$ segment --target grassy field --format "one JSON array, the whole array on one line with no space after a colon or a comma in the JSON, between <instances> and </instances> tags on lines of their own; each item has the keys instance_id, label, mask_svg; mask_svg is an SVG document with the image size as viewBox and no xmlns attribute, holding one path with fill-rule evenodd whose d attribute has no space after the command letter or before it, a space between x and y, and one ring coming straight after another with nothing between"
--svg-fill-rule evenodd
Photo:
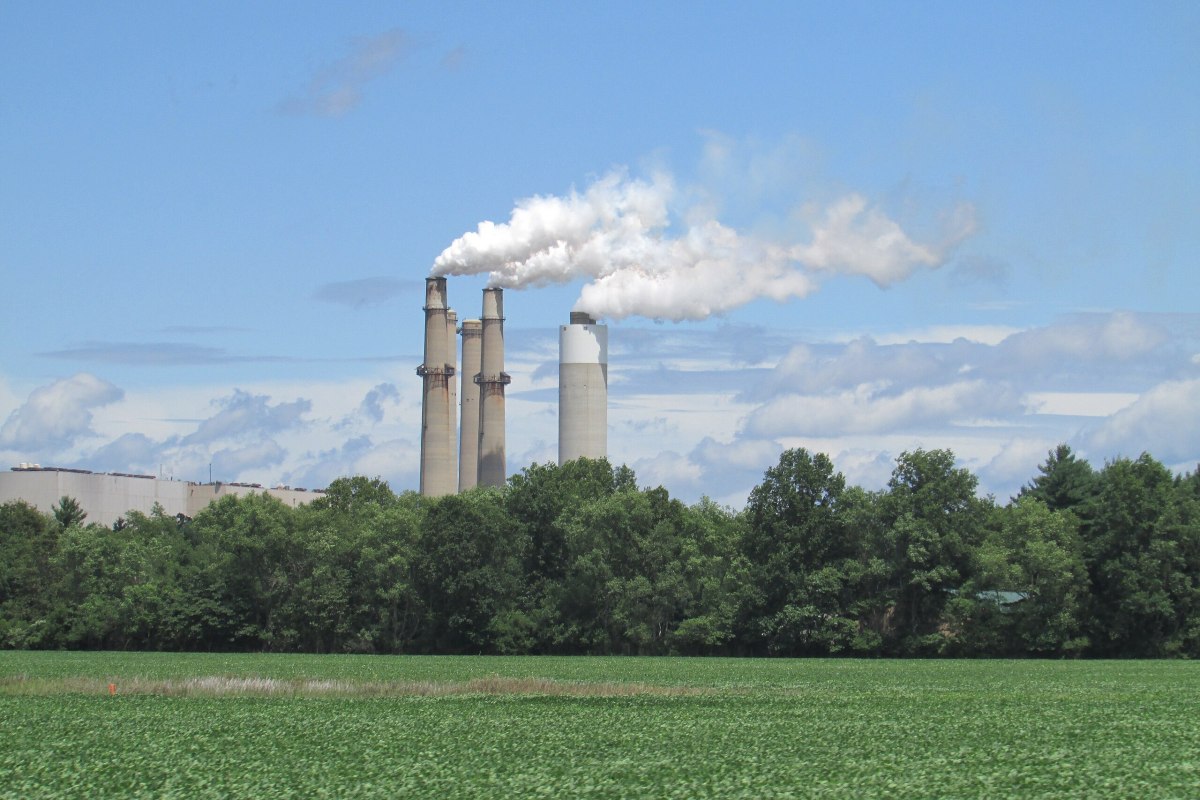
<instances>
[{"instance_id":1,"label":"grassy field","mask_svg":"<svg viewBox=\"0 0 1200 800\"><path fill-rule=\"evenodd\" d=\"M873 661L587 658L392 657L0 652L0 797L756 797L1071 797L1200 797L1200 665L1184 662Z\"/></svg>"}]
</instances>

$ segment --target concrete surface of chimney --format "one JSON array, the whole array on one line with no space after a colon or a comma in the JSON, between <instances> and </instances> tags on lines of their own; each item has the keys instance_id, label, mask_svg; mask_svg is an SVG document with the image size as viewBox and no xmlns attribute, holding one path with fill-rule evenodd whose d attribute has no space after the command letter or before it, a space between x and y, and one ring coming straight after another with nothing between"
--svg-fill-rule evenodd
<instances>
[{"instance_id":1,"label":"concrete surface of chimney","mask_svg":"<svg viewBox=\"0 0 1200 800\"><path fill-rule=\"evenodd\" d=\"M462 348L460 400L461 406L461 416L459 470L459 492L465 491L476 486L478 478L479 428L480 415L479 406L479 386L475 380L481 369L481 352L482 322L476 319L466 319L461 324Z\"/></svg>"},{"instance_id":2,"label":"concrete surface of chimney","mask_svg":"<svg viewBox=\"0 0 1200 800\"><path fill-rule=\"evenodd\" d=\"M424 363L416 369L423 381L420 480L421 495L435 497L455 492L455 484L447 430L453 423L450 405L449 385L453 380L454 369L446 362L447 346L447 327L446 278L426 278Z\"/></svg>"},{"instance_id":3,"label":"concrete surface of chimney","mask_svg":"<svg viewBox=\"0 0 1200 800\"><path fill-rule=\"evenodd\" d=\"M448 309L446 315L447 325L445 362L452 371L447 382L449 409L448 422L446 431L450 466L450 477L453 484L457 481L459 444L458 439L458 382L455 376L458 365L457 315L453 309Z\"/></svg>"},{"instance_id":4,"label":"concrete surface of chimney","mask_svg":"<svg viewBox=\"0 0 1200 800\"><path fill-rule=\"evenodd\" d=\"M594 318L582 312L571 312L569 325L560 326L559 396L559 465L583 457L597 459L607 458L607 358L608 336L607 326L597 324Z\"/></svg>"},{"instance_id":5,"label":"concrete surface of chimney","mask_svg":"<svg viewBox=\"0 0 1200 800\"><path fill-rule=\"evenodd\" d=\"M483 302L480 374L475 379L479 389L480 420L479 424L478 485L500 487L504 485L506 477L505 436L505 387L511 380L510 376L503 372L504 360L503 321L503 294L500 288L483 289Z\"/></svg>"}]
</instances>

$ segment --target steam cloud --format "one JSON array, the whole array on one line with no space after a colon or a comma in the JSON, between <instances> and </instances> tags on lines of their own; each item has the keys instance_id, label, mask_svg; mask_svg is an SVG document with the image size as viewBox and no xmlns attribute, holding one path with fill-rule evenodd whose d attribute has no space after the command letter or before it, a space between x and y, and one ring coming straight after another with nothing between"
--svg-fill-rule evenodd
<instances>
[{"instance_id":1,"label":"steam cloud","mask_svg":"<svg viewBox=\"0 0 1200 800\"><path fill-rule=\"evenodd\" d=\"M700 208L685 209L678 234L672 228L672 210L678 195L672 178L662 172L642 181L614 171L580 193L573 190L565 196L535 196L518 201L507 223L483 222L454 241L436 259L431 273L435 276L489 274L489 285L516 289L588 279L574 308L599 318L618 319L634 316L676 321L704 319L764 297L780 302L807 296L818 287L812 273L823 271L862 275L884 288L908 277L918 268L936 268L944 263L951 249L975 230L974 208L960 205L943 222L943 234L936 244L915 243L900 226L858 194L848 194L824 209L808 209L804 216L812 235L808 242L776 241L734 230Z\"/></svg>"}]
</instances>

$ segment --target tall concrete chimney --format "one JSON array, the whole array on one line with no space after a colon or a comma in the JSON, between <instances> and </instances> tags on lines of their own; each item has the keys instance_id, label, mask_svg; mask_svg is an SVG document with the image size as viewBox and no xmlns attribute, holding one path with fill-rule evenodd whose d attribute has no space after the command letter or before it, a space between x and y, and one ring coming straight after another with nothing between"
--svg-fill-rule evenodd
<instances>
[{"instance_id":1,"label":"tall concrete chimney","mask_svg":"<svg viewBox=\"0 0 1200 800\"><path fill-rule=\"evenodd\" d=\"M451 485L455 484L458 471L458 395L456 373L458 364L457 313L452 309L448 309L446 316L447 325L445 362L451 370L447 381L449 412L446 431Z\"/></svg>"},{"instance_id":2,"label":"tall concrete chimney","mask_svg":"<svg viewBox=\"0 0 1200 800\"><path fill-rule=\"evenodd\" d=\"M426 278L424 363L417 368L417 374L423 377L420 490L422 495L434 497L452 493L454 489L454 481L447 429L453 424L450 402L449 385L453 380L454 368L447 363L447 329L446 279L441 277Z\"/></svg>"},{"instance_id":3,"label":"tall concrete chimney","mask_svg":"<svg viewBox=\"0 0 1200 800\"><path fill-rule=\"evenodd\" d=\"M483 301L480 374L474 379L479 389L480 420L479 424L478 485L500 487L504 485L506 476L505 439L505 386L512 380L503 370L503 297L501 288L483 289Z\"/></svg>"},{"instance_id":4,"label":"tall concrete chimney","mask_svg":"<svg viewBox=\"0 0 1200 800\"><path fill-rule=\"evenodd\" d=\"M476 319L467 319L462 322L461 330L462 342L462 361L460 394L461 412L459 471L459 492L476 487L478 479L480 410L479 405L479 386L476 382L476 376L481 372L481 354L482 322Z\"/></svg>"},{"instance_id":5,"label":"tall concrete chimney","mask_svg":"<svg viewBox=\"0 0 1200 800\"><path fill-rule=\"evenodd\" d=\"M607 458L607 357L608 335L607 326L597 324L595 319L585 313L571 312L569 325L560 326L559 396L559 465L583 457L597 459Z\"/></svg>"}]
</instances>

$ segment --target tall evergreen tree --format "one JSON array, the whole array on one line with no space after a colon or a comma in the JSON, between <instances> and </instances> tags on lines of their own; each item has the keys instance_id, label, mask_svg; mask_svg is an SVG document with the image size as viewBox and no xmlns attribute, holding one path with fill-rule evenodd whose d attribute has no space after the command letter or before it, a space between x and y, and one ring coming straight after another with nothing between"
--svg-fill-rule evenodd
<instances>
[{"instance_id":1,"label":"tall evergreen tree","mask_svg":"<svg viewBox=\"0 0 1200 800\"><path fill-rule=\"evenodd\" d=\"M53 516L62 528L68 528L74 525L81 525L87 516L77 499L63 495L52 510Z\"/></svg>"},{"instance_id":2,"label":"tall evergreen tree","mask_svg":"<svg viewBox=\"0 0 1200 800\"><path fill-rule=\"evenodd\" d=\"M1086 460L1077 458L1068 445L1060 444L1048 454L1047 460L1037 468L1040 474L1021 490L1020 495L1035 497L1053 511L1077 509L1093 497L1096 490L1096 473Z\"/></svg>"}]
</instances>

